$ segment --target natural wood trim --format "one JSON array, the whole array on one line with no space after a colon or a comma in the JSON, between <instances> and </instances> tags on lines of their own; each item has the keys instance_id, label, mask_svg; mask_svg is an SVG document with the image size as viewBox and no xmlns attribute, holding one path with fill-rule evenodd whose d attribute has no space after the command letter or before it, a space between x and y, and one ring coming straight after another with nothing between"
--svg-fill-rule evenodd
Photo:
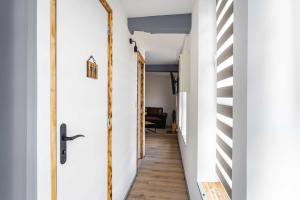
<instances>
[{"instance_id":1,"label":"natural wood trim","mask_svg":"<svg viewBox=\"0 0 300 200\"><path fill-rule=\"evenodd\" d=\"M50 64L50 82L51 80L50 87L50 137L51 145L50 143L51 155L51 200L57 200L57 105L57 65L57 44L56 40L57 12L57 0L50 0ZM108 13L108 114L108 145L107 156L108 154L107 163L107 199L112 200L112 70L113 58L112 49L113 37L112 33L113 21L113 15L112 10L106 0L99 0L102 5Z\"/></svg>"},{"instance_id":2,"label":"natural wood trim","mask_svg":"<svg viewBox=\"0 0 300 200\"><path fill-rule=\"evenodd\" d=\"M139 61L144 65L145 65L145 60L141 53L139 52L138 51L137 56Z\"/></svg>"},{"instance_id":3,"label":"natural wood trim","mask_svg":"<svg viewBox=\"0 0 300 200\"><path fill-rule=\"evenodd\" d=\"M112 11L108 4L107 4L106 0L99 0L106 9L108 13L108 65L108 114L108 136L107 140L108 144L107 143L108 148L107 153L107 198L108 200L112 200L112 100L113 90L112 83L113 85L112 78L113 74L112 70L113 60L112 48L113 38L112 32L113 24L113 18Z\"/></svg>"},{"instance_id":4,"label":"natural wood trim","mask_svg":"<svg viewBox=\"0 0 300 200\"><path fill-rule=\"evenodd\" d=\"M136 112L137 116L137 121L136 126L137 124L136 131L136 167L138 172L138 167L139 153L138 155L139 147L139 100L140 102L139 93L139 87L140 89L139 82L140 84L139 77L140 74L138 73L140 72L138 66L139 66L137 62L137 82L136 89L137 89L136 93L137 97L136 108L137 114Z\"/></svg>"},{"instance_id":5,"label":"natural wood trim","mask_svg":"<svg viewBox=\"0 0 300 200\"><path fill-rule=\"evenodd\" d=\"M108 14L112 16L112 10L110 6L107 1L108 0L99 0L103 7L104 7ZM112 26L112 23L111 24Z\"/></svg>"},{"instance_id":6,"label":"natural wood trim","mask_svg":"<svg viewBox=\"0 0 300 200\"><path fill-rule=\"evenodd\" d=\"M56 0L51 0L50 5L51 12L50 21L50 73L51 75L50 82L50 133L51 163L51 200L56 200L57 198L57 132L57 106L56 95L57 97L56 90L57 92L56 75L57 72L56 67L56 62L57 58L56 49Z\"/></svg>"},{"instance_id":7,"label":"natural wood trim","mask_svg":"<svg viewBox=\"0 0 300 200\"><path fill-rule=\"evenodd\" d=\"M230 199L225 189L221 183L222 182L203 182L199 184L201 184L201 188L202 196L206 197L207 200L230 200Z\"/></svg>"},{"instance_id":8,"label":"natural wood trim","mask_svg":"<svg viewBox=\"0 0 300 200\"><path fill-rule=\"evenodd\" d=\"M140 119L140 158L143 159L145 155L144 149L145 143L144 139L145 139L144 135L145 131L144 132L145 126L145 93L144 89L145 83L145 60L139 51L137 54L137 58L138 62L137 65L141 64L141 68L140 81L141 79L140 86L140 96L141 100L140 109L141 110L140 117L141 121Z\"/></svg>"}]
</instances>

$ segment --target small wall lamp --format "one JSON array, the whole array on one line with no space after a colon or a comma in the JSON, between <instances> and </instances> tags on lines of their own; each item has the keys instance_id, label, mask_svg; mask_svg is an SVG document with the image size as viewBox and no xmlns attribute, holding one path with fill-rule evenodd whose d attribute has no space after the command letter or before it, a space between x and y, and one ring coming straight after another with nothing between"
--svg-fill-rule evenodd
<instances>
[{"instance_id":1,"label":"small wall lamp","mask_svg":"<svg viewBox=\"0 0 300 200\"><path fill-rule=\"evenodd\" d=\"M134 43L135 44L134 47L134 51L135 53L138 52L138 48L136 42L137 41L135 41L131 38L130 37L129 42L130 44Z\"/></svg>"}]
</instances>

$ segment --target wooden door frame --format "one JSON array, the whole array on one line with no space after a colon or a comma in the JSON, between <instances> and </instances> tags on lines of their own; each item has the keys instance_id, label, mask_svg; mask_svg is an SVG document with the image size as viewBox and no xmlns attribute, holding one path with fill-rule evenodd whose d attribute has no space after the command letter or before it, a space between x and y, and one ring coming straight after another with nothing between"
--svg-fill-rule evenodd
<instances>
[{"instance_id":1,"label":"wooden door frame","mask_svg":"<svg viewBox=\"0 0 300 200\"><path fill-rule=\"evenodd\" d=\"M138 153L139 147L138 149L139 140L140 138L140 159L143 159L145 155L144 148L145 142L144 138L145 128L145 60L140 52L138 52L137 55L137 99L139 95L141 100L140 105L140 112L139 114L139 109L137 109L137 169L138 167ZM138 132L139 118L140 117L140 132ZM142 64L141 69L138 69L139 65L140 62ZM140 70L141 73L139 73L139 70ZM139 79L140 77L140 81L139 83Z\"/></svg>"},{"instance_id":2,"label":"wooden door frame","mask_svg":"<svg viewBox=\"0 0 300 200\"><path fill-rule=\"evenodd\" d=\"M51 163L51 200L57 200L57 0L50 0L50 149L51 153L50 157ZM107 134L107 196L107 200L112 200L112 64L113 60L112 51L113 53L112 46L113 38L112 34L113 18L113 13L111 8L106 0L99 0L99 1L106 11L108 15L108 50L107 54L108 58L108 109L107 118L108 116Z\"/></svg>"}]
</instances>

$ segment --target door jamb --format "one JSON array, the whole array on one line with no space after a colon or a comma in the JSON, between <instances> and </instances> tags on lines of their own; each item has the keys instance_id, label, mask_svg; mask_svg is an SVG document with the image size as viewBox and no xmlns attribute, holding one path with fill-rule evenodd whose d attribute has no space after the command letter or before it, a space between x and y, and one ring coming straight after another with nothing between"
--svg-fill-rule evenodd
<instances>
[{"instance_id":1,"label":"door jamb","mask_svg":"<svg viewBox=\"0 0 300 200\"><path fill-rule=\"evenodd\" d=\"M50 0L50 143L51 175L51 200L57 200L57 39L56 41L57 33L57 0ZM107 200L112 200L112 64L113 60L112 53L113 52L112 47L113 38L112 33L113 17L113 13L111 8L106 0L98 0L105 9L108 14L108 66L108 112L107 114L108 118L107 135L108 133L107 143L108 147L107 154L107 194Z\"/></svg>"},{"instance_id":2,"label":"door jamb","mask_svg":"<svg viewBox=\"0 0 300 200\"><path fill-rule=\"evenodd\" d=\"M139 139L140 139L140 155L140 159L143 159L145 155L144 149L145 143L145 136L144 138L145 128L145 60L140 52L138 52L137 55L137 67L139 67L139 63L141 63L141 73L139 74L137 70L137 73L138 77L140 75L140 87L136 87L140 89L138 92L139 92L141 101L140 104L140 113L139 113L137 108L137 115L140 114L140 135L138 132L138 128L137 131L137 147L138 147ZM137 149L137 169L138 167L138 148ZM137 119L137 125L138 123L138 117ZM138 136L140 136L141 137L139 138ZM139 82L136 83L139 84ZM139 80L138 78L137 81Z\"/></svg>"}]
</instances>

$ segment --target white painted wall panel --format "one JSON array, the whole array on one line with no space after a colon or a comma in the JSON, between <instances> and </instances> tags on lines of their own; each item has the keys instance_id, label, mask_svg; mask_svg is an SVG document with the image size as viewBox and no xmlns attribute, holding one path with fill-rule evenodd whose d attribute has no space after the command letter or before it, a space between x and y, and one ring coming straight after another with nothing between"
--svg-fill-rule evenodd
<instances>
[{"instance_id":1,"label":"white painted wall panel","mask_svg":"<svg viewBox=\"0 0 300 200\"><path fill-rule=\"evenodd\" d=\"M300 159L299 155L300 151L300 137L299 124L300 120L299 87L300 89L299 72L299 36L300 22L299 12L300 6L299 2L294 0L278 1L267 0L263 1L256 0L248 2L248 83L248 93L247 100L248 108L247 119L248 123L247 128L247 200L254 200L277 199L299 199L298 190L300 175Z\"/></svg>"},{"instance_id":2,"label":"white painted wall panel","mask_svg":"<svg viewBox=\"0 0 300 200\"><path fill-rule=\"evenodd\" d=\"M109 2L113 10L114 17L113 36L113 95L113 165L113 200L119 200L124 199L128 191L135 176L136 172L136 127L137 115L136 104L137 92L136 88L137 80L137 65L136 54L133 53L133 46L129 44L129 38L131 37L128 31L127 24L127 17L123 11L123 8L118 0L110 0ZM142 50L140 45L138 49Z\"/></svg>"},{"instance_id":3,"label":"white painted wall panel","mask_svg":"<svg viewBox=\"0 0 300 200\"><path fill-rule=\"evenodd\" d=\"M185 143L181 133L178 134L178 138L180 146L185 175L188 188L189 194L191 200L201 199L200 192L197 185L197 149L198 127L198 79L198 59L199 45L198 41L199 37L199 1L195 1L192 18L191 42L191 53L190 84L191 82L190 89L187 95L187 126L186 143Z\"/></svg>"},{"instance_id":4,"label":"white painted wall panel","mask_svg":"<svg viewBox=\"0 0 300 200\"><path fill-rule=\"evenodd\" d=\"M190 71L191 65L190 42L190 37L188 34L185 39L183 48L182 52L180 56L179 63L179 74L180 80L179 78L180 84L179 91L182 92L187 92L189 91L190 83Z\"/></svg>"},{"instance_id":5,"label":"white painted wall panel","mask_svg":"<svg viewBox=\"0 0 300 200\"><path fill-rule=\"evenodd\" d=\"M233 186L232 195L232 200L246 199L247 191L247 123L247 28L248 24L247 19L247 7L248 1L245 0L241 1L234 0L234 17L235 15L234 24L234 63L233 74L234 78L233 82L234 86L233 97L234 95L233 102L234 106L233 115L234 120L233 123L233 150L232 163L233 161L232 170L232 188Z\"/></svg>"},{"instance_id":6,"label":"white painted wall panel","mask_svg":"<svg viewBox=\"0 0 300 200\"><path fill-rule=\"evenodd\" d=\"M182 156L190 198L191 200L201 199L200 192L198 186L198 181L216 181L217 177L215 172L216 134L216 122L215 118L216 114L216 100L215 87L216 89L214 59L215 51L215 2L208 0L198 0L200 1L195 1L192 20L192 29L190 37L190 54L191 58L190 62L189 82L187 98L187 104L188 108L187 113L187 141L186 145L180 133L178 135Z\"/></svg>"},{"instance_id":7,"label":"white painted wall panel","mask_svg":"<svg viewBox=\"0 0 300 200\"><path fill-rule=\"evenodd\" d=\"M216 44L216 26L215 7L216 9L215 1L207 0L199 0L199 31L198 42L199 48L198 57L198 97L198 139L197 172L198 182L213 182L218 181L215 170L216 162L216 69L214 65L215 64Z\"/></svg>"},{"instance_id":8,"label":"white painted wall panel","mask_svg":"<svg viewBox=\"0 0 300 200\"><path fill-rule=\"evenodd\" d=\"M36 17L35 8L36 2L29 0L2 0L0 3L0 22L1 26L0 37L0 57L1 61L0 86L0 91L1 95L0 102L0 175L0 199L26 199L35 200L36 174L36 101L36 47L35 43L36 37Z\"/></svg>"}]
</instances>

